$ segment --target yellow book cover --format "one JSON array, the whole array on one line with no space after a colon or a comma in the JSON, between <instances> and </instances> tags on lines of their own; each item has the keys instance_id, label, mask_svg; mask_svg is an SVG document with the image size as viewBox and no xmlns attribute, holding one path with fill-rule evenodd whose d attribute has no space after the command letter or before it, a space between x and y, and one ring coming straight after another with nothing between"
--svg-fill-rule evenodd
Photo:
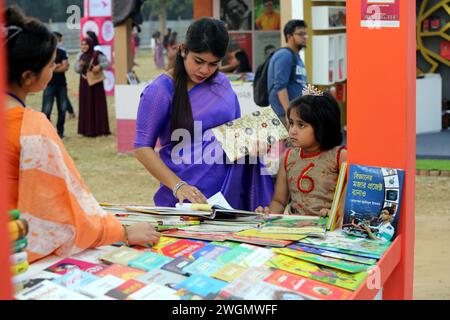
<instances>
[{"instance_id":1,"label":"yellow book cover","mask_svg":"<svg viewBox=\"0 0 450 320\"><path fill-rule=\"evenodd\" d=\"M233 234L240 236L251 237L260 238L271 239L286 240L297 241L306 238L306 236L304 235L293 234L269 233L263 233L262 234L261 229L250 229L242 231Z\"/></svg>"},{"instance_id":2,"label":"yellow book cover","mask_svg":"<svg viewBox=\"0 0 450 320\"><path fill-rule=\"evenodd\" d=\"M248 269L244 267L233 263L228 263L222 268L211 274L211 276L217 279L222 280L226 282L231 282L237 278L244 272Z\"/></svg>"},{"instance_id":3,"label":"yellow book cover","mask_svg":"<svg viewBox=\"0 0 450 320\"><path fill-rule=\"evenodd\" d=\"M327 231L332 231L340 224L340 220L339 213L339 207L341 203L341 199L345 186L347 170L347 162L343 162L341 165L338 178L332 203L329 218L327 224Z\"/></svg>"},{"instance_id":4,"label":"yellow book cover","mask_svg":"<svg viewBox=\"0 0 450 320\"><path fill-rule=\"evenodd\" d=\"M284 255L278 255L266 263L267 266L285 271L312 279L323 282L354 291L358 289L367 276L367 272L362 272L353 274L326 267L303 261Z\"/></svg>"}]
</instances>

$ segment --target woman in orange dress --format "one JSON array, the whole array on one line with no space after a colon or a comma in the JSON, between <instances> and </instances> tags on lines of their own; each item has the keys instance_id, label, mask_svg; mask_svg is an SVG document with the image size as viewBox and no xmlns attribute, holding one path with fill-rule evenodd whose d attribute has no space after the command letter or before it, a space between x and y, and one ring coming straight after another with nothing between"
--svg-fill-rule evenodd
<instances>
[{"instance_id":1,"label":"woman in orange dress","mask_svg":"<svg viewBox=\"0 0 450 320\"><path fill-rule=\"evenodd\" d=\"M99 205L84 183L71 158L55 130L44 114L26 107L26 98L29 93L42 91L50 80L55 66L54 62L56 54L56 40L47 27L36 19L26 18L17 7L10 7L5 11L6 23L6 44L8 52L8 95L6 101L6 127L7 183L8 187L7 210L18 208L21 212L21 217L29 223L28 246L29 261L32 262L51 254L68 256L89 248L110 244L116 242L126 242L130 244L156 243L160 236L149 223L140 223L126 228L112 215L106 213Z\"/></svg>"}]
</instances>

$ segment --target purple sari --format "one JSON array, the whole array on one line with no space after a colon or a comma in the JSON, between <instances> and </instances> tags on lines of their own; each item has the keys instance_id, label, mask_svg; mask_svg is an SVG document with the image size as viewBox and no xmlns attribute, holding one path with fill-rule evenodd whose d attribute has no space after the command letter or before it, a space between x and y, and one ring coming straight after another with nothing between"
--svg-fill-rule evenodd
<instances>
[{"instance_id":1,"label":"purple sari","mask_svg":"<svg viewBox=\"0 0 450 320\"><path fill-rule=\"evenodd\" d=\"M274 191L271 176L261 174L263 166L260 162L254 164L226 164L225 155L218 142L211 133L211 129L240 117L240 108L238 100L228 80L223 74L219 73L215 78L208 83L204 83L197 85L189 91L194 121L200 121L203 129L194 129L194 142L187 141L184 146L191 151L190 161L176 164L171 156L172 152L181 148L178 142L171 143L170 118L174 88L173 81L169 76L162 74L146 87L142 93L137 118L135 148L149 147L154 148L159 137L161 147L159 154L163 162L181 179L196 187L208 198L220 191L234 209L253 210L259 205L268 206ZM165 186L161 185L160 189L155 193L154 198L155 205L162 206L174 206L178 201L173 195L171 190ZM205 162L202 155L210 153L216 158L222 158L221 163ZM209 134L208 138L203 141L201 135ZM174 152L183 156L187 154ZM217 154L213 150L221 150Z\"/></svg>"}]
</instances>

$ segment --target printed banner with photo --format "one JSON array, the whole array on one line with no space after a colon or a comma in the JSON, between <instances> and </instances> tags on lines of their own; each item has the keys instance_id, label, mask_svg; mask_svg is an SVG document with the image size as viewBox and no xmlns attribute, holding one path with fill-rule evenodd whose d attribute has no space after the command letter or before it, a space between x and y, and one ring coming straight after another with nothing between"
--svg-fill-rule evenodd
<instances>
[{"instance_id":1,"label":"printed banner with photo","mask_svg":"<svg viewBox=\"0 0 450 320\"><path fill-rule=\"evenodd\" d=\"M270 32L254 32L255 41L254 45L255 67L256 68L263 63L268 56L273 52L277 50L281 46L280 31L274 31Z\"/></svg>"},{"instance_id":2,"label":"printed banner with photo","mask_svg":"<svg viewBox=\"0 0 450 320\"><path fill-rule=\"evenodd\" d=\"M252 67L253 56L252 39L252 33L237 32L231 33L230 31L229 37L230 35L230 40L228 48L227 54L222 63L223 65L230 64L232 60L236 58L234 55L238 51L244 52L247 56L248 63L250 64L250 70Z\"/></svg>"},{"instance_id":3,"label":"printed banner with photo","mask_svg":"<svg viewBox=\"0 0 450 320\"><path fill-rule=\"evenodd\" d=\"M225 22L229 31L252 30L252 0L220 0L220 19Z\"/></svg>"},{"instance_id":4,"label":"printed banner with photo","mask_svg":"<svg viewBox=\"0 0 450 320\"><path fill-rule=\"evenodd\" d=\"M281 26L280 27L281 22L280 11L280 0L255 0L255 30L272 31L276 30L280 30Z\"/></svg>"}]
</instances>

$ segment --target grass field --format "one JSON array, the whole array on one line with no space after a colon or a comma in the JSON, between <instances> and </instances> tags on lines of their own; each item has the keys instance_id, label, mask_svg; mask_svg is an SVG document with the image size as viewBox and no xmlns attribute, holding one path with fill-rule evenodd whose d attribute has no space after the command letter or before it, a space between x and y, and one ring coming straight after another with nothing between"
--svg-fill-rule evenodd
<instances>
[{"instance_id":1,"label":"grass field","mask_svg":"<svg viewBox=\"0 0 450 320\"><path fill-rule=\"evenodd\" d=\"M439 160L417 159L416 162L416 169L433 170L450 171L450 160Z\"/></svg>"}]
</instances>

